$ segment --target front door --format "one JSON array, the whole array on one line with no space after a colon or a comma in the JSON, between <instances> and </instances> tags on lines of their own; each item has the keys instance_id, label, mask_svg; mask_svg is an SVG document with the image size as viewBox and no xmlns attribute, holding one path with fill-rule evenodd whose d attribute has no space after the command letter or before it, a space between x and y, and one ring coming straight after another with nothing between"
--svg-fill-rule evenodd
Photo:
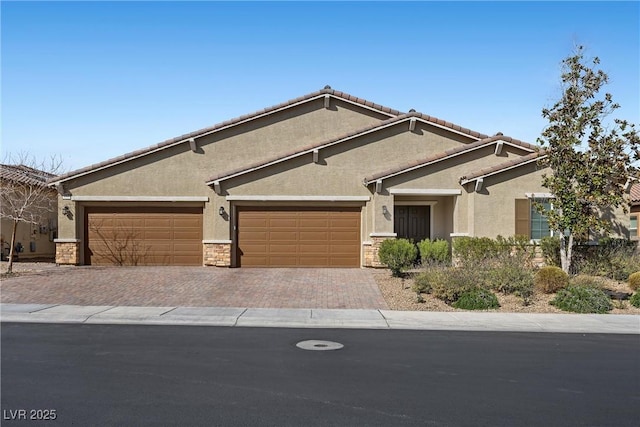
<instances>
[{"instance_id":1,"label":"front door","mask_svg":"<svg viewBox=\"0 0 640 427\"><path fill-rule=\"evenodd\" d=\"M394 230L398 238L403 238L412 240L416 243L425 239L430 238L430 206L394 206Z\"/></svg>"}]
</instances>

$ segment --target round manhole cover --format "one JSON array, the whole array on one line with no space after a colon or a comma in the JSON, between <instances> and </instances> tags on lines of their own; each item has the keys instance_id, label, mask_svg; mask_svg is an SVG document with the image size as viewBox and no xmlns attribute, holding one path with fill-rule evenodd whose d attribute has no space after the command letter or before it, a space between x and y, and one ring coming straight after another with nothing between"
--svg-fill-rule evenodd
<instances>
[{"instance_id":1,"label":"round manhole cover","mask_svg":"<svg viewBox=\"0 0 640 427\"><path fill-rule=\"evenodd\" d=\"M319 351L334 350L338 350L343 348L345 346L342 344L337 342L317 340L305 340L307 341L302 341L296 344L297 347L306 350L315 350Z\"/></svg>"}]
</instances>

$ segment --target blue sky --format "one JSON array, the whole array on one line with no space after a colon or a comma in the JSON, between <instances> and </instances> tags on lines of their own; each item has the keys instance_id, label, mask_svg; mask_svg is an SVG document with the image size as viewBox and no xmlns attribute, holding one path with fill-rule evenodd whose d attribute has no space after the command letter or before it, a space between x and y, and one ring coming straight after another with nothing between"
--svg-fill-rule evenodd
<instances>
[{"instance_id":1,"label":"blue sky","mask_svg":"<svg viewBox=\"0 0 640 427\"><path fill-rule=\"evenodd\" d=\"M2 153L27 151L41 158L54 154L62 155L66 171L79 168L321 89L328 83L333 88L402 111L414 109L487 134L498 132L533 143L546 124L539 111L559 98L560 61L571 53L575 44L585 45L589 55L598 56L612 83L605 88L622 107L615 115L640 123L640 2L353 2L285 2L281 3L217 2L1 2Z\"/></svg>"}]
</instances>

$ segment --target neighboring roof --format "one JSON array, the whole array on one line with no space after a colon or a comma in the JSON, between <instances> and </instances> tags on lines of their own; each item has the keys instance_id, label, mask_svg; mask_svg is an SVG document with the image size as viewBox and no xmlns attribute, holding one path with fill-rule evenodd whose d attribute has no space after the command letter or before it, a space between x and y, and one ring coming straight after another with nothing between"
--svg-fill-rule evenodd
<instances>
[{"instance_id":1,"label":"neighboring roof","mask_svg":"<svg viewBox=\"0 0 640 427\"><path fill-rule=\"evenodd\" d=\"M0 179L17 183L21 183L29 185L42 186L42 187L46 186L47 180L51 179L54 175L47 172L36 169L23 165L10 165L0 164Z\"/></svg>"},{"instance_id":2,"label":"neighboring roof","mask_svg":"<svg viewBox=\"0 0 640 427\"><path fill-rule=\"evenodd\" d=\"M364 178L363 182L366 186L378 180L382 180L414 170L454 157L482 148L495 144L501 141L508 144L525 150L531 152L535 152L538 147L516 139L498 134L497 135L479 140L470 144L457 147L437 153L425 158L400 165L390 169L373 174Z\"/></svg>"},{"instance_id":3,"label":"neighboring roof","mask_svg":"<svg viewBox=\"0 0 640 427\"><path fill-rule=\"evenodd\" d=\"M465 184L476 180L482 178L493 175L518 167L534 162L546 157L545 151L539 151L505 162L499 164L488 168L484 168L478 171L469 174L460 178L460 184L464 185Z\"/></svg>"},{"instance_id":4,"label":"neighboring roof","mask_svg":"<svg viewBox=\"0 0 640 427\"><path fill-rule=\"evenodd\" d=\"M471 138L484 140L490 137L486 135L428 115L416 112L410 112L365 127L330 140L306 146L299 149L239 168L223 172L213 176L206 181L208 185L217 182L235 177L285 161L305 155L317 150L323 149L369 133L377 132L385 128L415 119L427 124L434 125L462 134ZM524 147L534 147L529 144L518 141ZM510 138L507 139L517 141Z\"/></svg>"},{"instance_id":5,"label":"neighboring roof","mask_svg":"<svg viewBox=\"0 0 640 427\"><path fill-rule=\"evenodd\" d=\"M640 183L635 183L631 185L630 194L630 201L632 205L640 205Z\"/></svg>"},{"instance_id":6,"label":"neighboring roof","mask_svg":"<svg viewBox=\"0 0 640 427\"><path fill-rule=\"evenodd\" d=\"M155 145L135 151L86 167L56 177L50 180L48 184L54 184L68 180L78 176L90 173L171 147L186 142L193 138L197 138L277 112L295 106L321 98L327 95L374 110L392 117L402 114L400 111L371 102L334 89L326 85L323 89L252 113L244 115L219 123L215 125L173 138L164 141Z\"/></svg>"}]
</instances>

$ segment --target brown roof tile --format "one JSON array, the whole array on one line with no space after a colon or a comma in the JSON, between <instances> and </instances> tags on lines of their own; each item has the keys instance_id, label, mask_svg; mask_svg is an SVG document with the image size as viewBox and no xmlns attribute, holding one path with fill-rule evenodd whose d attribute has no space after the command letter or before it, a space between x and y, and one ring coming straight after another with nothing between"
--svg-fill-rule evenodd
<instances>
[{"instance_id":1,"label":"brown roof tile","mask_svg":"<svg viewBox=\"0 0 640 427\"><path fill-rule=\"evenodd\" d=\"M10 165L0 164L0 179L18 183L43 187L46 186L46 181L54 176L54 175L40 170L28 167L24 165Z\"/></svg>"},{"instance_id":2,"label":"brown roof tile","mask_svg":"<svg viewBox=\"0 0 640 427\"><path fill-rule=\"evenodd\" d=\"M632 205L636 205L640 204L640 183L635 183L631 185L630 194L630 200Z\"/></svg>"}]
</instances>

